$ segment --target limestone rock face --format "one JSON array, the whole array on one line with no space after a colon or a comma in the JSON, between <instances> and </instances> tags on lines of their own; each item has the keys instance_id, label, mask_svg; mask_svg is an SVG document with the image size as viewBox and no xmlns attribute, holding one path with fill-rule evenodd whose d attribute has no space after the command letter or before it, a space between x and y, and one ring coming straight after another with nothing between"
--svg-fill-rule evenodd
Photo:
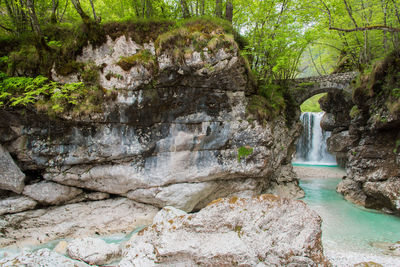
<instances>
[{"instance_id":1,"label":"limestone rock face","mask_svg":"<svg viewBox=\"0 0 400 267\"><path fill-rule=\"evenodd\" d=\"M72 267L83 267L90 266L82 262L73 260L59 254L48 249L41 249L34 252L25 252L21 254L14 257L9 257L0 259L0 265L5 267L20 266L34 266L51 267L55 266Z\"/></svg>"},{"instance_id":2,"label":"limestone rock face","mask_svg":"<svg viewBox=\"0 0 400 267\"><path fill-rule=\"evenodd\" d=\"M325 262L321 242L321 219L316 213L307 208L304 202L281 198L271 195L262 195L256 198L228 198L216 200L208 206L197 213L187 214L172 207L166 207L159 212L154 219L153 224L145 229L126 245L121 262L119 266L227 266L237 265L244 266L316 266Z\"/></svg>"},{"instance_id":3,"label":"limestone rock face","mask_svg":"<svg viewBox=\"0 0 400 267\"><path fill-rule=\"evenodd\" d=\"M23 194L37 201L42 204L51 205L57 205L62 204L74 198L83 192L82 190L74 187L66 186L51 182L39 182L39 183L28 185L24 188Z\"/></svg>"},{"instance_id":4,"label":"limestone rock face","mask_svg":"<svg viewBox=\"0 0 400 267\"><path fill-rule=\"evenodd\" d=\"M0 143L0 189L12 191L16 193L21 193L24 187L24 183L25 175L21 171L18 166L17 166L8 152Z\"/></svg>"},{"instance_id":5,"label":"limestone rock face","mask_svg":"<svg viewBox=\"0 0 400 267\"><path fill-rule=\"evenodd\" d=\"M0 215L11 213L15 213L33 209L37 206L37 202L30 198L23 196L13 196L8 198L2 199L0 201Z\"/></svg>"},{"instance_id":6,"label":"limestone rock face","mask_svg":"<svg viewBox=\"0 0 400 267\"><path fill-rule=\"evenodd\" d=\"M336 154L338 161L345 163L347 171L346 178L337 186L337 191L343 194L346 199L369 208L373 208L400 215L400 114L399 110L389 108L392 104L391 90L398 85L387 84L394 81L390 78L395 76L398 71L398 64L388 59L383 64L393 64L376 70L381 73L369 77L380 77L375 80L368 80L364 77L365 82L369 83L374 92L368 95L361 93L366 92L363 84L358 88L354 88L353 97L354 103L348 100L348 96L329 93L327 97L321 101L321 108L334 115L335 121L332 134L328 141L328 150Z\"/></svg>"},{"instance_id":7,"label":"limestone rock face","mask_svg":"<svg viewBox=\"0 0 400 267\"><path fill-rule=\"evenodd\" d=\"M289 129L282 114L264 125L250 118L247 109L249 98L255 91L244 62L234 44L233 49L223 48L200 53L193 48L193 53L184 56L184 62L175 61L167 51L155 52L154 43L138 44L124 36L116 38L108 38L106 43L97 47L87 46L76 60L80 62L91 62L102 69L99 73L101 87L113 90L113 98L105 98L101 106L102 112L94 114L77 116L67 112L55 119L43 114L27 113L22 115L16 110L0 110L0 120L6 122L1 127L0 140L15 157L24 171L39 172L45 180L67 186L123 196L160 207L173 205L187 211L203 207L215 198L237 195L250 196L265 192L273 186L280 188L274 192L283 192L288 196L302 196L294 173L280 170L285 166L289 166L300 127L296 122ZM131 56L146 48L156 59L157 74L138 63L129 70L122 69L117 63L121 57ZM26 194L44 204L71 203L86 200L84 195L59 199L53 194L50 198L31 192L44 182L24 190ZM238 151L242 146L251 149L251 154L238 161ZM71 81L80 77L62 77L53 72L53 78L60 81ZM281 173L292 174L283 181ZM69 195L64 193L58 197Z\"/></svg>"},{"instance_id":8,"label":"limestone rock face","mask_svg":"<svg viewBox=\"0 0 400 267\"><path fill-rule=\"evenodd\" d=\"M68 244L67 251L68 255L72 258L77 260L81 260L91 265L103 265L109 263L120 256L121 250L118 244L108 244L104 241L100 239L87 237L80 239L76 239L72 241Z\"/></svg>"},{"instance_id":9,"label":"limestone rock face","mask_svg":"<svg viewBox=\"0 0 400 267\"><path fill-rule=\"evenodd\" d=\"M344 131L337 133L328 138L327 143L330 153L347 152L349 148L350 147L351 147L356 140L357 142L357 138L354 137L349 134L349 131Z\"/></svg>"},{"instance_id":10,"label":"limestone rock face","mask_svg":"<svg viewBox=\"0 0 400 267\"><path fill-rule=\"evenodd\" d=\"M106 235L118 232L129 232L140 226L146 225L151 223L154 216L159 210L152 206L143 204L124 198L115 198L106 200L89 202L85 202L61 206L22 212L15 214L4 215L0 220L0 229L3 234L0 237L0 245L4 246L17 243L21 243L38 244L61 238L77 238L83 235L93 235L96 233Z\"/></svg>"}]
</instances>

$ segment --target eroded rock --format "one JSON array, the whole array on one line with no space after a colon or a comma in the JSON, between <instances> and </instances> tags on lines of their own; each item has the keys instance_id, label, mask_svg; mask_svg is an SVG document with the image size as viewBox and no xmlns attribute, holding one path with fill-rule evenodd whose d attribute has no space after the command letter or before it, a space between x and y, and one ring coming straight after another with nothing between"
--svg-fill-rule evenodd
<instances>
[{"instance_id":1,"label":"eroded rock","mask_svg":"<svg viewBox=\"0 0 400 267\"><path fill-rule=\"evenodd\" d=\"M31 185L27 185L24 189L23 194L37 201L42 204L49 205L59 205L64 203L74 198L83 192L81 189L76 188L55 183L51 182L44 181Z\"/></svg>"},{"instance_id":2,"label":"eroded rock","mask_svg":"<svg viewBox=\"0 0 400 267\"><path fill-rule=\"evenodd\" d=\"M51 267L55 266L72 267L83 267L90 266L82 262L70 259L64 256L52 251L48 249L41 249L34 252L25 252L17 256L0 259L0 265L5 267L18 266L36 266Z\"/></svg>"},{"instance_id":3,"label":"eroded rock","mask_svg":"<svg viewBox=\"0 0 400 267\"><path fill-rule=\"evenodd\" d=\"M325 263L321 241L321 219L316 213L308 209L305 203L277 197L272 195L263 195L256 198L229 198L216 200L208 206L197 213L189 214L171 207L166 207L157 214L152 225L146 228L127 244L123 254L123 258L119 266L155 266L159 265L188 266L229 266L233 265L254 266L258 264L270 266L297 266L301 265L314 266Z\"/></svg>"},{"instance_id":4,"label":"eroded rock","mask_svg":"<svg viewBox=\"0 0 400 267\"><path fill-rule=\"evenodd\" d=\"M154 216L159 210L152 206L143 204L124 198L117 198L100 201L85 202L23 212L15 214L5 215L0 219L1 230L7 234L0 236L0 245L4 246L17 243L22 243L31 245L38 244L61 238L75 238L90 235L98 234L107 235L118 232L130 232L140 226L146 225L151 223Z\"/></svg>"},{"instance_id":5,"label":"eroded rock","mask_svg":"<svg viewBox=\"0 0 400 267\"><path fill-rule=\"evenodd\" d=\"M8 198L2 199L0 201L0 215L20 212L33 209L37 206L37 202L30 198L23 196L13 196Z\"/></svg>"},{"instance_id":6,"label":"eroded rock","mask_svg":"<svg viewBox=\"0 0 400 267\"><path fill-rule=\"evenodd\" d=\"M19 168L15 163L10 155L6 149L0 144L0 189L8 190L12 191L16 193L21 193L24 188L24 182L25 176Z\"/></svg>"},{"instance_id":7,"label":"eroded rock","mask_svg":"<svg viewBox=\"0 0 400 267\"><path fill-rule=\"evenodd\" d=\"M103 265L111 262L120 256L121 250L118 244L108 244L104 241L100 239L96 238L87 237L80 239L76 239L72 241L68 244L67 251L68 255L72 258L77 260L81 260L91 265Z\"/></svg>"}]
</instances>

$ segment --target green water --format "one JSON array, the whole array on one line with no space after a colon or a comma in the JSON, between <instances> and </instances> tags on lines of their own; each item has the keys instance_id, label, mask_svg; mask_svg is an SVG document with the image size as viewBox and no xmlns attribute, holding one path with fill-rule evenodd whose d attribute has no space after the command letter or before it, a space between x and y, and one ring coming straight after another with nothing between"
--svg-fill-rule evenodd
<instances>
[{"instance_id":1,"label":"green water","mask_svg":"<svg viewBox=\"0 0 400 267\"><path fill-rule=\"evenodd\" d=\"M337 185L341 179L337 178L323 179L314 178L310 179L301 179L300 184L306 195L303 199L308 205L320 215L323 220L322 227L322 238L324 247L328 247L346 249L353 251L372 252L376 253L378 249L370 245L374 242L393 242L400 241L400 218L395 216L384 214L371 210L359 207L347 201L339 194L335 190Z\"/></svg>"}]
</instances>

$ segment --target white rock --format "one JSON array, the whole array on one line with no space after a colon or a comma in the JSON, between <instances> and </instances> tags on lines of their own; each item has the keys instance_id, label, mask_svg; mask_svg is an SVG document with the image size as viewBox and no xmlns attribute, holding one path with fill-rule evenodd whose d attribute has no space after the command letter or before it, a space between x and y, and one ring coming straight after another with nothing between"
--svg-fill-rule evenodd
<instances>
[{"instance_id":1,"label":"white rock","mask_svg":"<svg viewBox=\"0 0 400 267\"><path fill-rule=\"evenodd\" d=\"M191 214L186 214L169 207L162 210L155 217L154 224L141 231L136 238L129 242L123 252L123 257L119 266L123 267L128 266L230 266L234 265L245 266L315 266L324 264L325 258L322 251L321 234L321 219L316 213L307 208L304 202L276 197L272 195L263 195L256 198L243 198L219 199L197 213Z\"/></svg>"},{"instance_id":2,"label":"white rock","mask_svg":"<svg viewBox=\"0 0 400 267\"><path fill-rule=\"evenodd\" d=\"M85 202L23 212L16 214L4 215L0 220L0 228L7 232L6 237L0 235L0 246L4 246L12 244L29 244L33 245L51 241L52 240L64 238L77 238L83 236L93 235L96 233L103 235L107 235L124 232L129 233L138 227L150 224L158 209L152 206L143 204L124 198L117 198L100 201Z\"/></svg>"},{"instance_id":3,"label":"white rock","mask_svg":"<svg viewBox=\"0 0 400 267\"><path fill-rule=\"evenodd\" d=\"M19 168L14 162L8 151L0 144L0 189L8 190L12 191L16 193L21 193L24 187L24 182L25 176Z\"/></svg>"},{"instance_id":4,"label":"white rock","mask_svg":"<svg viewBox=\"0 0 400 267\"><path fill-rule=\"evenodd\" d=\"M50 267L60 266L65 267L81 267L90 266L85 263L73 260L59 254L48 249L41 249L34 252L25 252L16 256L0 259L0 266L7 267L15 266Z\"/></svg>"},{"instance_id":5,"label":"white rock","mask_svg":"<svg viewBox=\"0 0 400 267\"><path fill-rule=\"evenodd\" d=\"M192 211L195 206L202 200L208 196L216 187L216 182L206 182L204 183L186 183L174 184L169 186L135 190L128 193L127 197L133 200L155 205L159 207L172 206L185 211L188 212Z\"/></svg>"},{"instance_id":6,"label":"white rock","mask_svg":"<svg viewBox=\"0 0 400 267\"><path fill-rule=\"evenodd\" d=\"M86 237L87 238L78 239L71 241L68 246L67 249L68 254L71 258L84 261L92 265L103 265L111 262L117 258L121 256L121 250L118 244L108 244L104 241L100 239L96 238Z\"/></svg>"},{"instance_id":7,"label":"white rock","mask_svg":"<svg viewBox=\"0 0 400 267\"><path fill-rule=\"evenodd\" d=\"M58 205L66 202L74 198L83 192L81 189L76 188L68 186L62 185L56 183L44 181L45 182L41 182L31 185L27 185L24 189L23 194L30 197L35 200L43 204L50 205Z\"/></svg>"},{"instance_id":8,"label":"white rock","mask_svg":"<svg viewBox=\"0 0 400 267\"><path fill-rule=\"evenodd\" d=\"M16 213L24 211L33 209L37 206L37 202L30 198L23 196L14 196L4 199L0 200L0 215L12 213Z\"/></svg>"},{"instance_id":9,"label":"white rock","mask_svg":"<svg viewBox=\"0 0 400 267\"><path fill-rule=\"evenodd\" d=\"M68 242L64 241L60 241L54 248L53 251L54 251L60 254L66 254L67 252Z\"/></svg>"}]
</instances>

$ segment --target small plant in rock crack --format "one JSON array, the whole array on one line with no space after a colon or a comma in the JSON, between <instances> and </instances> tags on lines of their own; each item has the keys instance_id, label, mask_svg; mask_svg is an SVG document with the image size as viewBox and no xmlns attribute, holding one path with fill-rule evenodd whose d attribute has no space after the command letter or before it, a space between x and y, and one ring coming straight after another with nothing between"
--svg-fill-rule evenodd
<instances>
[{"instance_id":1,"label":"small plant in rock crack","mask_svg":"<svg viewBox=\"0 0 400 267\"><path fill-rule=\"evenodd\" d=\"M239 164L241 161L241 160L246 158L253 153L253 148L249 146L243 146L238 149L238 153L237 157Z\"/></svg>"}]
</instances>

